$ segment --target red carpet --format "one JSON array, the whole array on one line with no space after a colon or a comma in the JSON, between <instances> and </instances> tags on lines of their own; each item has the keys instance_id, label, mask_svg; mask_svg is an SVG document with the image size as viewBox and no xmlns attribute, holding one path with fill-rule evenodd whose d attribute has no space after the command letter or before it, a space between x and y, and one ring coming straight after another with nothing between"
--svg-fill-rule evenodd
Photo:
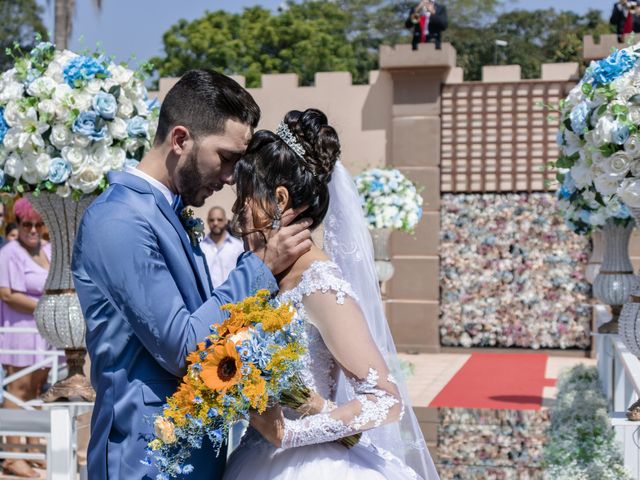
<instances>
[{"instance_id":1,"label":"red carpet","mask_svg":"<svg viewBox=\"0 0 640 480\"><path fill-rule=\"evenodd\" d=\"M524 410L539 410L542 404L543 387L556 385L554 379L545 379L547 354L523 354L474 353L428 406L434 407Z\"/></svg>"}]
</instances>

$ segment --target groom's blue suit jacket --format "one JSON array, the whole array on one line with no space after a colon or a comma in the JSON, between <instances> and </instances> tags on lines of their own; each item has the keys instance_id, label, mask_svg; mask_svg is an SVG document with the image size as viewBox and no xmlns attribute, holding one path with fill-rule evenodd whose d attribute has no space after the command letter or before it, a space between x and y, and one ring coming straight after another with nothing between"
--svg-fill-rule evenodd
<instances>
[{"instance_id":1,"label":"groom's blue suit jacket","mask_svg":"<svg viewBox=\"0 0 640 480\"><path fill-rule=\"evenodd\" d=\"M191 246L186 232L162 193L135 175L120 172L109 174L110 187L94 201L84 214L75 243L72 268L74 280L87 326L86 340L91 362L91 379L97 394L88 455L89 479L94 480L120 480L155 479L156 470L142 463L147 443L153 431L151 416L161 411L165 398L174 392L180 379L186 372L185 358L209 332L209 326L222 320L224 315L219 308L223 303L236 302L262 288L275 289L275 280L266 266L252 253L243 254L225 284L212 291L201 250ZM202 449L193 451L190 463L197 469L188 478L213 480L221 478L224 468L224 450L218 459L206 442Z\"/></svg>"}]
</instances>

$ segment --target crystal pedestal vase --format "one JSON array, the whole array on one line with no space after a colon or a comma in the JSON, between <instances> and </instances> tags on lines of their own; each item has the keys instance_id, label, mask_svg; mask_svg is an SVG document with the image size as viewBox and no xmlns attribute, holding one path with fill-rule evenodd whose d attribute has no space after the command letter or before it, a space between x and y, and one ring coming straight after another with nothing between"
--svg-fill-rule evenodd
<instances>
[{"instance_id":1,"label":"crystal pedestal vase","mask_svg":"<svg viewBox=\"0 0 640 480\"><path fill-rule=\"evenodd\" d=\"M603 259L604 247L604 241L602 232L598 230L593 232L591 236L591 242L592 246L591 253L585 271L585 279L589 284L593 285L594 281L600 270Z\"/></svg>"},{"instance_id":2,"label":"crystal pedestal vase","mask_svg":"<svg viewBox=\"0 0 640 480\"><path fill-rule=\"evenodd\" d=\"M630 352L639 357L640 357L640 277L636 277L636 281L633 285L629 302L625 304L620 315L619 326L619 334L623 342ZM640 399L628 408L627 413L627 417L631 420L640 421ZM640 225L640 208L629 208L636 222L636 225Z\"/></svg>"},{"instance_id":3,"label":"crystal pedestal vase","mask_svg":"<svg viewBox=\"0 0 640 480\"><path fill-rule=\"evenodd\" d=\"M391 262L391 256L389 250L389 242L392 229L375 229L370 231L372 237L376 271L380 283L385 282L392 278L394 272L394 268Z\"/></svg>"},{"instance_id":4,"label":"crystal pedestal vase","mask_svg":"<svg viewBox=\"0 0 640 480\"><path fill-rule=\"evenodd\" d=\"M625 227L615 224L612 220L608 220L603 229L604 245L604 252L602 265L593 285L595 297L602 302L611 306L613 319L597 328L599 333L618 333L618 319L624 304L628 302L635 279L628 251L629 238L633 227L633 223Z\"/></svg>"},{"instance_id":5,"label":"crystal pedestal vase","mask_svg":"<svg viewBox=\"0 0 640 480\"><path fill-rule=\"evenodd\" d=\"M95 393L83 371L86 353L85 342L85 324L77 295L74 288L71 271L71 261L73 246L77 230L82 214L95 197L91 196L84 197L79 201L75 201L70 198L62 198L54 193L44 192L38 195L28 194L29 200L42 217L49 231L52 248L52 257L44 294L38 303L34 315L39 332L50 343L57 348L64 349L68 368L68 376L51 387L42 398L46 401L81 399L87 401L95 401Z\"/></svg>"}]
</instances>

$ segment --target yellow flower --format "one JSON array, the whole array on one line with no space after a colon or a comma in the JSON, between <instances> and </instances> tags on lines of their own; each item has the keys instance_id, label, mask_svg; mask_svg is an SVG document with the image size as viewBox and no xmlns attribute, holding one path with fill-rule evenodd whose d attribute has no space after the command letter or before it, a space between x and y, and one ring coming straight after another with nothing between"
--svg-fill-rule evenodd
<instances>
[{"instance_id":1,"label":"yellow flower","mask_svg":"<svg viewBox=\"0 0 640 480\"><path fill-rule=\"evenodd\" d=\"M241 373L242 363L234 343L230 341L223 345L216 345L206 358L202 363L202 370L200 373L200 377L204 383L209 389L219 391L225 391L240 381L242 377Z\"/></svg>"},{"instance_id":2,"label":"yellow flower","mask_svg":"<svg viewBox=\"0 0 640 480\"><path fill-rule=\"evenodd\" d=\"M151 449L155 451L162 447L162 441L158 439L155 439L148 444L148 445Z\"/></svg>"},{"instance_id":3,"label":"yellow flower","mask_svg":"<svg viewBox=\"0 0 640 480\"><path fill-rule=\"evenodd\" d=\"M155 434L162 442L166 444L170 444L176 441L175 431L173 423L163 417L157 417L154 424Z\"/></svg>"},{"instance_id":4,"label":"yellow flower","mask_svg":"<svg viewBox=\"0 0 640 480\"><path fill-rule=\"evenodd\" d=\"M261 375L261 371L254 367L244 383L242 392L249 400L252 408L257 409L259 413L262 413L266 408L268 398L266 394L266 382Z\"/></svg>"}]
</instances>

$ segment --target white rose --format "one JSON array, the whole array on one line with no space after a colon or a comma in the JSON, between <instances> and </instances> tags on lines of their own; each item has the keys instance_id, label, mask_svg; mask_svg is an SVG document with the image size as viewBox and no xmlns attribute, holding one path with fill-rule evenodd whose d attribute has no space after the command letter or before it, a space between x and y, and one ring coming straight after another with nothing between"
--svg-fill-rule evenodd
<instances>
[{"instance_id":1,"label":"white rose","mask_svg":"<svg viewBox=\"0 0 640 480\"><path fill-rule=\"evenodd\" d=\"M67 146L71 143L72 138L72 134L71 130L67 128L64 124L54 124L50 138L51 143L60 150Z\"/></svg>"},{"instance_id":2,"label":"white rose","mask_svg":"<svg viewBox=\"0 0 640 480\"><path fill-rule=\"evenodd\" d=\"M45 75L37 78L28 86L27 91L29 95L43 99L51 98L56 88L57 82L51 78Z\"/></svg>"},{"instance_id":3,"label":"white rose","mask_svg":"<svg viewBox=\"0 0 640 480\"><path fill-rule=\"evenodd\" d=\"M48 178L50 170L51 157L45 153L41 153L36 157L35 162L35 169L40 181L44 181Z\"/></svg>"},{"instance_id":4,"label":"white rose","mask_svg":"<svg viewBox=\"0 0 640 480\"><path fill-rule=\"evenodd\" d=\"M231 336L230 339L233 342L237 344L237 343L241 343L246 340L250 340L251 336L248 330L244 330Z\"/></svg>"},{"instance_id":5,"label":"white rose","mask_svg":"<svg viewBox=\"0 0 640 480\"><path fill-rule=\"evenodd\" d=\"M616 193L618 189L623 178L622 176L609 173L603 173L594 178L594 184L597 191L602 195L612 195Z\"/></svg>"},{"instance_id":6,"label":"white rose","mask_svg":"<svg viewBox=\"0 0 640 480\"><path fill-rule=\"evenodd\" d=\"M94 96L99 92L100 92L103 84L103 80L99 79L91 79L87 84L85 87L86 92L87 92L93 96Z\"/></svg>"},{"instance_id":7,"label":"white rose","mask_svg":"<svg viewBox=\"0 0 640 480\"><path fill-rule=\"evenodd\" d=\"M119 117L115 117L108 125L109 133L113 138L121 140L128 137L127 128L127 124L123 119Z\"/></svg>"},{"instance_id":8,"label":"white rose","mask_svg":"<svg viewBox=\"0 0 640 480\"><path fill-rule=\"evenodd\" d=\"M592 184L593 180L593 174L591 168L582 161L579 161L570 168L571 175L575 182L578 188L583 188L588 186Z\"/></svg>"},{"instance_id":9,"label":"white rose","mask_svg":"<svg viewBox=\"0 0 640 480\"><path fill-rule=\"evenodd\" d=\"M89 161L96 167L103 171L108 171L111 161L111 155L108 147L103 145L95 147L91 153Z\"/></svg>"},{"instance_id":10,"label":"white rose","mask_svg":"<svg viewBox=\"0 0 640 480\"><path fill-rule=\"evenodd\" d=\"M86 163L81 170L71 176L69 180L69 185L73 188L81 191L86 194L94 192L102 180L103 176L103 172L90 163Z\"/></svg>"},{"instance_id":11,"label":"white rose","mask_svg":"<svg viewBox=\"0 0 640 480\"><path fill-rule=\"evenodd\" d=\"M72 94L73 102L74 106L81 111L85 111L90 109L92 105L92 95L85 92L78 93Z\"/></svg>"},{"instance_id":12,"label":"white rose","mask_svg":"<svg viewBox=\"0 0 640 480\"><path fill-rule=\"evenodd\" d=\"M631 160L630 156L626 152L622 151L618 151L612 155L603 163L603 167L605 172L616 175L624 177L628 172L630 168Z\"/></svg>"},{"instance_id":13,"label":"white rose","mask_svg":"<svg viewBox=\"0 0 640 480\"><path fill-rule=\"evenodd\" d=\"M73 146L77 147L78 148L84 148L88 147L91 143L91 139L82 135L74 134L73 137Z\"/></svg>"},{"instance_id":14,"label":"white rose","mask_svg":"<svg viewBox=\"0 0 640 480\"><path fill-rule=\"evenodd\" d=\"M36 184L39 182L37 169L33 168L25 168L25 169L22 174L22 180L29 184Z\"/></svg>"},{"instance_id":15,"label":"white rose","mask_svg":"<svg viewBox=\"0 0 640 480\"><path fill-rule=\"evenodd\" d=\"M640 156L640 138L635 134L630 136L627 140L624 145L624 150L633 158Z\"/></svg>"},{"instance_id":16,"label":"white rose","mask_svg":"<svg viewBox=\"0 0 640 480\"><path fill-rule=\"evenodd\" d=\"M133 71L130 70L120 65L114 64L110 64L108 69L111 74L112 79L119 84L123 85L129 82L133 77Z\"/></svg>"},{"instance_id":17,"label":"white rose","mask_svg":"<svg viewBox=\"0 0 640 480\"><path fill-rule=\"evenodd\" d=\"M640 123L640 107L630 106L629 109L628 119L634 124L636 124L636 125Z\"/></svg>"},{"instance_id":18,"label":"white rose","mask_svg":"<svg viewBox=\"0 0 640 480\"><path fill-rule=\"evenodd\" d=\"M56 85L55 90L53 93L53 99L58 103L66 101L70 96L72 94L72 90L70 86L65 83L61 83Z\"/></svg>"},{"instance_id":19,"label":"white rose","mask_svg":"<svg viewBox=\"0 0 640 480\"><path fill-rule=\"evenodd\" d=\"M58 186L56 190L56 194L63 198L68 198L71 194L71 189L67 183L66 182L63 184Z\"/></svg>"},{"instance_id":20,"label":"white rose","mask_svg":"<svg viewBox=\"0 0 640 480\"><path fill-rule=\"evenodd\" d=\"M57 105L56 104L53 100L49 99L41 100L38 104L38 108L41 114L54 115L55 115Z\"/></svg>"},{"instance_id":21,"label":"white rose","mask_svg":"<svg viewBox=\"0 0 640 480\"><path fill-rule=\"evenodd\" d=\"M640 180L632 179L625 179L618 188L617 193L619 197L628 207L633 208L640 208Z\"/></svg>"},{"instance_id":22,"label":"white rose","mask_svg":"<svg viewBox=\"0 0 640 480\"><path fill-rule=\"evenodd\" d=\"M23 84L16 82L6 82L0 92L0 103L6 103L12 100L17 100L22 98L24 92L24 88Z\"/></svg>"},{"instance_id":23,"label":"white rose","mask_svg":"<svg viewBox=\"0 0 640 480\"><path fill-rule=\"evenodd\" d=\"M3 115L6 122L9 126L17 126L21 124L26 118L26 112L18 103L14 101L10 101L6 106Z\"/></svg>"},{"instance_id":24,"label":"white rose","mask_svg":"<svg viewBox=\"0 0 640 480\"><path fill-rule=\"evenodd\" d=\"M19 155L14 153L9 155L5 162L4 167L4 173L16 179L20 179L24 170L24 163Z\"/></svg>"},{"instance_id":25,"label":"white rose","mask_svg":"<svg viewBox=\"0 0 640 480\"><path fill-rule=\"evenodd\" d=\"M62 149L61 154L63 159L67 160L70 164L72 168L72 172L75 174L82 168L86 161L87 154L85 149L80 147L71 147L67 146Z\"/></svg>"},{"instance_id":26,"label":"white rose","mask_svg":"<svg viewBox=\"0 0 640 480\"><path fill-rule=\"evenodd\" d=\"M611 142L611 136L612 132L616 126L616 123L612 116L608 115L604 115L599 119L597 124L594 130L585 134L585 138L592 143L597 146L599 146Z\"/></svg>"},{"instance_id":27,"label":"white rose","mask_svg":"<svg viewBox=\"0 0 640 480\"><path fill-rule=\"evenodd\" d=\"M110 165L107 171L105 169L105 173L109 170L120 170L123 168L126 160L126 155L125 151L121 148L117 147L110 147Z\"/></svg>"},{"instance_id":28,"label":"white rose","mask_svg":"<svg viewBox=\"0 0 640 480\"><path fill-rule=\"evenodd\" d=\"M149 114L149 110L147 106L147 103L142 98L138 98L134 103L135 108L139 114L137 115L146 116Z\"/></svg>"},{"instance_id":29,"label":"white rose","mask_svg":"<svg viewBox=\"0 0 640 480\"><path fill-rule=\"evenodd\" d=\"M11 127L5 135L3 142L4 145L7 150L16 150L19 145L19 141L21 130L16 127Z\"/></svg>"},{"instance_id":30,"label":"white rose","mask_svg":"<svg viewBox=\"0 0 640 480\"><path fill-rule=\"evenodd\" d=\"M133 104L126 96L120 96L118 103L119 104L118 111L118 116L124 118L130 118L133 114L134 109Z\"/></svg>"},{"instance_id":31,"label":"white rose","mask_svg":"<svg viewBox=\"0 0 640 480\"><path fill-rule=\"evenodd\" d=\"M581 139L576 135L568 130L566 130L564 134L565 140L565 145L564 149L566 155L572 155L577 152L581 149L582 143Z\"/></svg>"},{"instance_id":32,"label":"white rose","mask_svg":"<svg viewBox=\"0 0 640 480\"><path fill-rule=\"evenodd\" d=\"M640 159L635 159L637 160L632 161L630 168L630 172L632 176L636 178L640 177Z\"/></svg>"}]
</instances>

